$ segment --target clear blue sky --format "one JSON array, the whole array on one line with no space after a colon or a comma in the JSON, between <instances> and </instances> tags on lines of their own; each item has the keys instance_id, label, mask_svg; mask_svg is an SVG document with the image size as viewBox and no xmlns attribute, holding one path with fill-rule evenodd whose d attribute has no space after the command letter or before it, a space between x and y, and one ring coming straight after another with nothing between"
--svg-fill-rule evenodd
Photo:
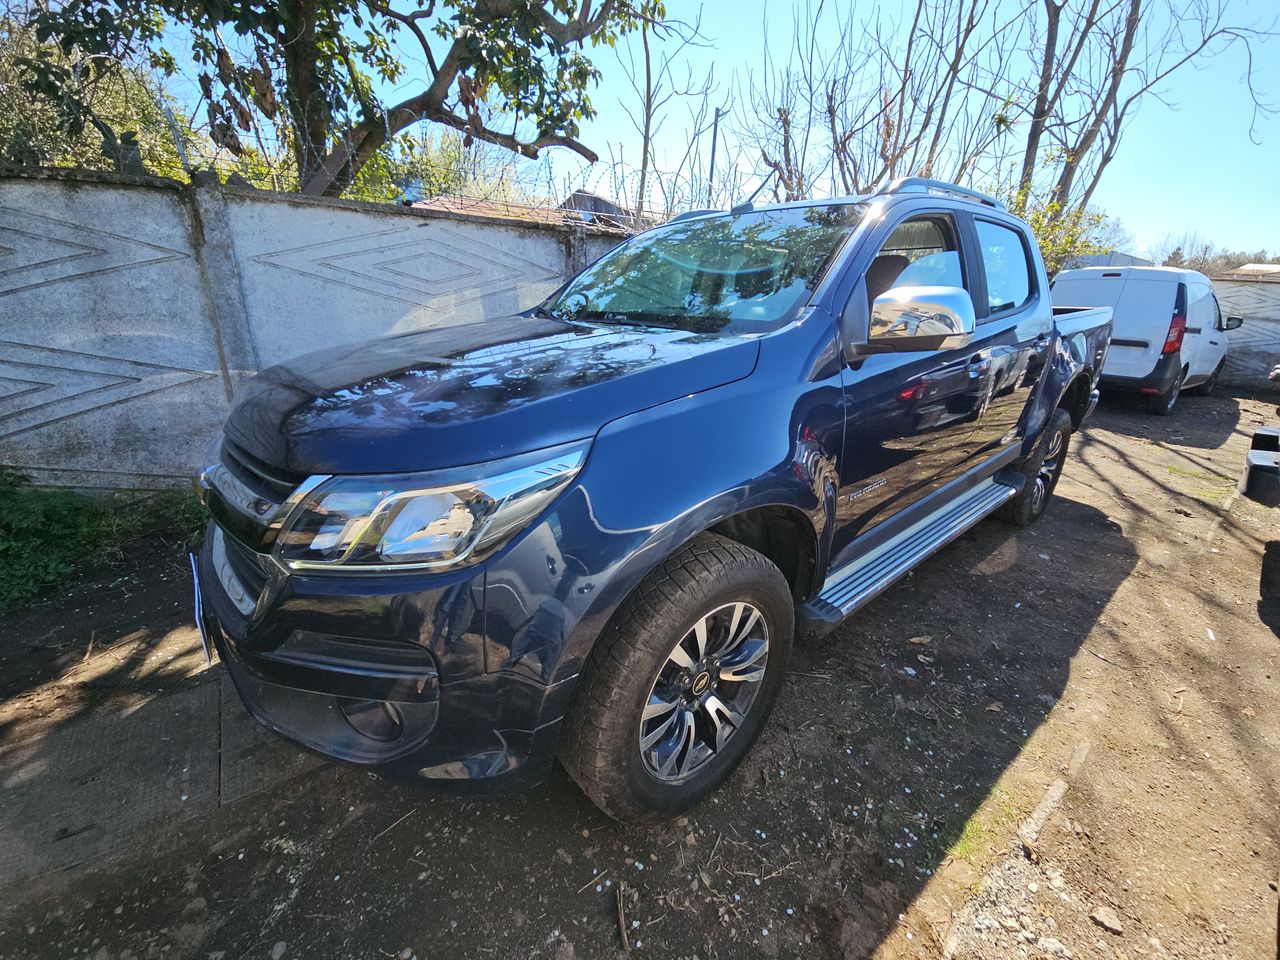
<instances>
[{"instance_id":1,"label":"clear blue sky","mask_svg":"<svg viewBox=\"0 0 1280 960\"><path fill-rule=\"evenodd\" d=\"M1095 196L1095 204L1122 221L1139 251L1171 234L1195 232L1218 245L1235 249L1265 248L1280 254L1280 116L1261 117L1254 131L1262 144L1249 141L1250 103L1243 88L1244 50L1237 49L1175 75L1165 89L1165 103L1149 97L1129 129ZM711 0L702 6L702 30L710 46L688 51L689 62L699 75L714 61L728 91L729 72L759 65L763 24L781 48L791 30L791 4L774 0ZM632 161L638 154L638 138L618 105L620 98L634 99L613 53L597 48L594 55L605 77L592 97L600 115L585 126L581 138L606 156L605 144L626 141ZM1280 104L1280 42L1273 40L1256 50L1255 83L1273 103ZM685 147L684 107L676 105L657 145L660 163ZM1280 13L1275 0L1233 0L1237 19L1251 20ZM668 0L668 14L691 19L697 6ZM580 166L561 155L553 163L559 173ZM853 4L858 17L871 9L865 3ZM900 0L884 0L881 9L889 10Z\"/></svg>"},{"instance_id":2,"label":"clear blue sky","mask_svg":"<svg viewBox=\"0 0 1280 960\"><path fill-rule=\"evenodd\" d=\"M1250 140L1251 104L1243 85L1245 51L1238 46L1224 54L1183 69L1163 87L1163 98L1148 97L1127 129L1119 151L1094 197L1094 205L1119 220L1132 237L1131 252L1141 253L1168 236L1192 233L1223 248L1280 253L1280 115L1260 116L1253 130L1258 143ZM722 98L734 96L734 72L742 82L749 71L762 65L762 37L767 30L775 56L784 59L791 33L793 1L787 0L667 0L668 17L694 21L701 9L702 45L685 48L677 73L683 81L686 64L699 79L714 64ZM557 147L545 153L557 192L578 183L610 195L609 147L623 143L627 162L637 164L640 140L620 104L636 102L616 53L605 46L588 49L604 77L591 96L599 116L585 123L579 139L599 152L603 162L590 169L574 154ZM689 145L687 105L674 100L655 146L657 166L670 168ZM1280 106L1280 37L1255 46L1254 82L1266 101ZM914 0L825 0L827 9L862 21L878 11L884 19L900 19L914 7ZM1230 0L1233 22L1279 21L1280 0ZM397 88L379 91L389 103L421 88L421 71L411 66ZM735 145L723 139L716 170L723 172ZM996 5L1015 8L1026 3L1038 7L1040 0L996 0ZM194 103L199 96L193 84L175 84ZM622 42L639 48L638 34Z\"/></svg>"}]
</instances>

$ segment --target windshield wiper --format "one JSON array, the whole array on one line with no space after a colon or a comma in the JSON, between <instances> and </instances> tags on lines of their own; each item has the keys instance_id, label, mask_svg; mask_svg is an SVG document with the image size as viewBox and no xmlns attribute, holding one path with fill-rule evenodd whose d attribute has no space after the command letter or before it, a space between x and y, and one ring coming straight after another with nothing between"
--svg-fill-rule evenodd
<instances>
[{"instance_id":1,"label":"windshield wiper","mask_svg":"<svg viewBox=\"0 0 1280 960\"><path fill-rule=\"evenodd\" d=\"M618 313L589 311L576 314L571 319L576 321L597 323L613 325L626 325L657 329L682 330L681 326L667 319L668 315L658 314L652 314Z\"/></svg>"}]
</instances>

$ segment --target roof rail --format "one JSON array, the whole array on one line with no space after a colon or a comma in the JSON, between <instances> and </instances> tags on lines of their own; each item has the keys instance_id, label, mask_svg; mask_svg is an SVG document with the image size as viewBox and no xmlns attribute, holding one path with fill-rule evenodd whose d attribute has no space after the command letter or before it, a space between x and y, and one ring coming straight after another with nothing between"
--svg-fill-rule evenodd
<instances>
[{"instance_id":1,"label":"roof rail","mask_svg":"<svg viewBox=\"0 0 1280 960\"><path fill-rule=\"evenodd\" d=\"M684 220L711 214L720 214L726 212L720 209L706 208L686 211L678 214L670 219L667 223L673 223Z\"/></svg>"},{"instance_id":2,"label":"roof rail","mask_svg":"<svg viewBox=\"0 0 1280 960\"><path fill-rule=\"evenodd\" d=\"M912 192L930 192L944 194L979 202L999 210L1007 210L1006 205L995 198L975 190L945 181L921 177L908 177L894 180L883 189L878 191L878 195Z\"/></svg>"}]
</instances>

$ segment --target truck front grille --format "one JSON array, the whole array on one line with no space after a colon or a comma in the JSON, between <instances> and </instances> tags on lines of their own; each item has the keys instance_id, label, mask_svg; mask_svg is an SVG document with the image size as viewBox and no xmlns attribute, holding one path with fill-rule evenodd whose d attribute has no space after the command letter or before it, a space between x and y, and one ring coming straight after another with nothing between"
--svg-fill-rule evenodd
<instances>
[{"instance_id":1,"label":"truck front grille","mask_svg":"<svg viewBox=\"0 0 1280 960\"><path fill-rule=\"evenodd\" d=\"M255 554L226 534L216 522L211 527L209 534L212 538L211 556L213 569L226 596L242 616L250 617L267 584L268 574L265 565L270 562L268 558Z\"/></svg>"},{"instance_id":2,"label":"truck front grille","mask_svg":"<svg viewBox=\"0 0 1280 960\"><path fill-rule=\"evenodd\" d=\"M304 483L306 478L272 466L249 453L230 439L224 437L221 443L217 461L202 473L201 482L206 491L205 501L212 515L229 539L237 541L252 552L265 553L270 551L278 528L290 506L290 498Z\"/></svg>"},{"instance_id":3,"label":"truck front grille","mask_svg":"<svg viewBox=\"0 0 1280 960\"><path fill-rule=\"evenodd\" d=\"M222 463L234 477L264 500L275 505L282 504L305 478L271 466L253 456L228 438L223 437L220 458Z\"/></svg>"}]
</instances>

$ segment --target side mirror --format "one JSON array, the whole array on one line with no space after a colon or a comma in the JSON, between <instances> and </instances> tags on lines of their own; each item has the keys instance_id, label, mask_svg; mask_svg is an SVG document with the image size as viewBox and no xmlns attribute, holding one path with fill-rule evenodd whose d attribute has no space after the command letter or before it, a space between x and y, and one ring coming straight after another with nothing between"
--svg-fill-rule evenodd
<instances>
[{"instance_id":1,"label":"side mirror","mask_svg":"<svg viewBox=\"0 0 1280 960\"><path fill-rule=\"evenodd\" d=\"M976 325L975 308L968 292L959 287L937 286L905 286L892 289L876 298L872 305L867 339L865 343L853 345L855 354L887 352L925 351L962 348L972 340Z\"/></svg>"},{"instance_id":2,"label":"side mirror","mask_svg":"<svg viewBox=\"0 0 1280 960\"><path fill-rule=\"evenodd\" d=\"M1225 318L1224 329L1227 330L1232 330L1241 327L1243 323L1243 318L1236 316L1229 316Z\"/></svg>"}]
</instances>

